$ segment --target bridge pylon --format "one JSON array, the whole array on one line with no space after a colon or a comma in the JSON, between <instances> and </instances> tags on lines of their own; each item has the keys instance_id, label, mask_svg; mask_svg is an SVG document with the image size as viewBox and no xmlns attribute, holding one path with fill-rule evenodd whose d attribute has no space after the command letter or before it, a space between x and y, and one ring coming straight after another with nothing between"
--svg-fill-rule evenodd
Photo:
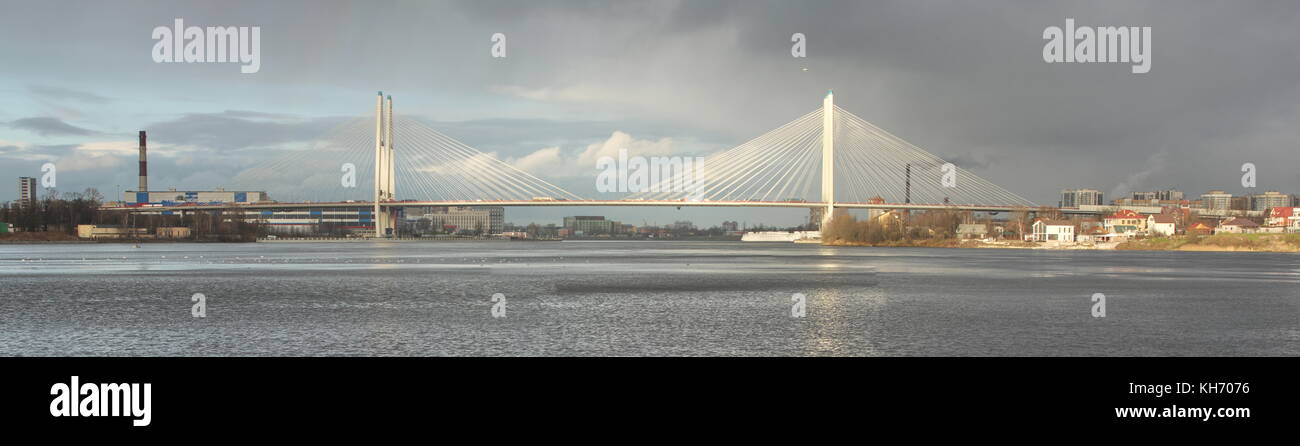
<instances>
[{"instance_id":1,"label":"bridge pylon","mask_svg":"<svg viewBox=\"0 0 1300 446\"><path fill-rule=\"evenodd\" d=\"M834 177L834 112L833 91L828 91L823 102L822 157L822 168L821 197L825 204L825 209L821 221L821 229L825 231L834 215L834 192L835 188Z\"/></svg>"},{"instance_id":2,"label":"bridge pylon","mask_svg":"<svg viewBox=\"0 0 1300 446\"><path fill-rule=\"evenodd\" d=\"M394 172L395 158L393 139L393 112L391 95L386 100L381 90L377 96L376 107L375 152L375 198L373 216L376 237L386 237L395 231L396 220L391 209L385 209L380 206L380 202L391 201L395 199L395 176Z\"/></svg>"}]
</instances>

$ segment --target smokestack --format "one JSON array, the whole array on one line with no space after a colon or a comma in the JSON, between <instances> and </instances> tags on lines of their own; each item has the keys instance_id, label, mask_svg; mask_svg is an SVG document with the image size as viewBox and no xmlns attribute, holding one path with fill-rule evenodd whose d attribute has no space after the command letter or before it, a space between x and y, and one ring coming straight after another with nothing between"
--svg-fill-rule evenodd
<instances>
[{"instance_id":1,"label":"smokestack","mask_svg":"<svg viewBox=\"0 0 1300 446\"><path fill-rule=\"evenodd\" d=\"M139 131L139 183L137 192L148 192L147 177L147 139L146 132L142 130L143 131Z\"/></svg>"}]
</instances>

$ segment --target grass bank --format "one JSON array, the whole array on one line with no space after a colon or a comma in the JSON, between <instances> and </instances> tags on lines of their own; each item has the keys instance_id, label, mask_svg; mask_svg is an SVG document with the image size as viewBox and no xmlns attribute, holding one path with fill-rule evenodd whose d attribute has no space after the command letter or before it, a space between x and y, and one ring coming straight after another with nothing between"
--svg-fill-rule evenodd
<instances>
[{"instance_id":1,"label":"grass bank","mask_svg":"<svg viewBox=\"0 0 1300 446\"><path fill-rule=\"evenodd\" d=\"M1236 251L1259 252L1300 252L1300 234L1216 234L1208 236L1187 235L1150 238L1122 243L1115 248L1121 250L1180 251Z\"/></svg>"}]
</instances>

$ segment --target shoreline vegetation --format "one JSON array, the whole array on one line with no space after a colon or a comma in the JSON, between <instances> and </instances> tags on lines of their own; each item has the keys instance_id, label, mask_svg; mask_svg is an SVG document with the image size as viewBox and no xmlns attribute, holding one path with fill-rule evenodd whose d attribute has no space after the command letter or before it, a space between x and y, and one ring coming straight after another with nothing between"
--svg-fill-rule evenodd
<instances>
[{"instance_id":1,"label":"shoreline vegetation","mask_svg":"<svg viewBox=\"0 0 1300 446\"><path fill-rule=\"evenodd\" d=\"M254 242L266 229L264 225L245 222L242 211L230 212L199 213L183 217L176 215L134 215L127 212L107 212L100 209L104 198L96 189L90 188L80 193L59 193L52 189L46 191L44 198L24 205L16 202L0 203L0 222L11 224L16 232L0 233L0 243L97 243L101 242L124 243L189 242ZM112 238L83 239L77 236L79 225L100 225L126 229ZM159 228L179 228L189 228L189 235L182 237L159 237Z\"/></svg>"},{"instance_id":2,"label":"shoreline vegetation","mask_svg":"<svg viewBox=\"0 0 1300 446\"><path fill-rule=\"evenodd\" d=\"M1268 234L1257 233L1253 234L1218 234L1205 236L1195 235L1188 235L1148 238L1121 243L1115 249L1120 250L1165 251L1247 252L1300 252L1300 234Z\"/></svg>"},{"instance_id":3,"label":"shoreline vegetation","mask_svg":"<svg viewBox=\"0 0 1300 446\"><path fill-rule=\"evenodd\" d=\"M895 217L894 214L885 214L877 218L871 218L861 221L846 213L838 213L821 231L823 245L842 246L908 246L957 247L962 243L956 236L956 230L963 218L960 214L948 212L927 212L912 216L917 220L910 227L904 224L904 219Z\"/></svg>"}]
</instances>

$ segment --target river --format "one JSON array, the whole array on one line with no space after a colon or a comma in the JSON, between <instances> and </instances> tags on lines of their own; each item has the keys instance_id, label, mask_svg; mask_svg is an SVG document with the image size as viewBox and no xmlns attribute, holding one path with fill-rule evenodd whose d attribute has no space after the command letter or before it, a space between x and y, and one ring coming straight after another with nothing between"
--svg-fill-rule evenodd
<instances>
[{"instance_id":1,"label":"river","mask_svg":"<svg viewBox=\"0 0 1300 446\"><path fill-rule=\"evenodd\" d=\"M605 355L848 356L1297 356L1300 349L1300 255L1283 253L1167 252L835 247L785 243L630 241L502 242L267 242L251 244L50 244L0 245L0 356L37 356ZM1094 317L1096 293L1104 294L1105 317ZM195 294L203 294L204 317L194 317Z\"/></svg>"}]
</instances>

